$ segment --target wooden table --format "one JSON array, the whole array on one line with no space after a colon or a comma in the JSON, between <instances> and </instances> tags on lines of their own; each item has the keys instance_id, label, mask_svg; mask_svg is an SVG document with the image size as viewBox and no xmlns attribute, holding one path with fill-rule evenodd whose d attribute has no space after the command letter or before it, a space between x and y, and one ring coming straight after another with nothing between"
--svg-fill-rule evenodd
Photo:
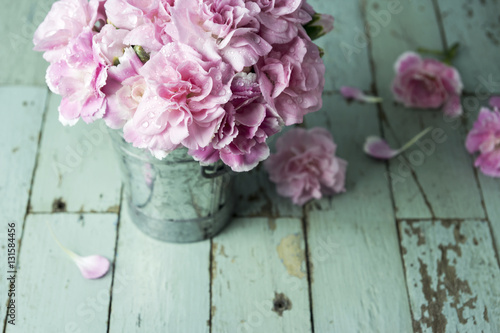
<instances>
[{"instance_id":1,"label":"wooden table","mask_svg":"<svg viewBox=\"0 0 500 333\"><path fill-rule=\"evenodd\" d=\"M500 181L483 176L473 166L473 159L464 148L465 135L476 117L479 105L486 105L489 96L500 93L500 0L402 0L398 6L384 0L311 0L317 10L336 16L336 30L319 42L326 52L327 76L323 110L306 118L307 127L320 126L330 129L339 145L338 155L348 160L347 193L300 208L277 196L262 169L239 176L237 217L219 236L204 242L186 245L164 244L142 235L130 220L122 198L122 186L116 160L100 124L86 125L82 122L70 129L57 122L58 97L48 92L44 80L46 64L40 55L32 51L31 36L53 1L16 0L1 10L0 104L4 121L0 123L0 216L1 226L0 313L6 314L7 288L7 222L17 223L16 326L5 325L4 332L382 332L500 332L500 276L498 250L500 246ZM444 120L441 112L407 110L394 103L389 87L393 74L393 63L402 52L422 47L441 49L458 41L462 46L455 63L465 82L465 117L455 121ZM429 136L399 159L387 163L371 160L361 150L367 135L381 135L397 147L429 125L440 130L440 141ZM102 254L114 263L113 269L102 280L86 281L51 238L45 223L50 223L63 243L80 255ZM379 106L345 102L337 92L342 85L353 85L384 98L385 102ZM362 31L369 26L371 44Z\"/></svg>"}]
</instances>

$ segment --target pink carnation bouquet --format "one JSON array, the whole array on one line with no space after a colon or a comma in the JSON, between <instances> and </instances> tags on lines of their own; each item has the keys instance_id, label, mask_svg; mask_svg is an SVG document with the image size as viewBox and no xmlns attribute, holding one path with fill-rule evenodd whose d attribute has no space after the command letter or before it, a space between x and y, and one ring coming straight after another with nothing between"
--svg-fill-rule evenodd
<instances>
[{"instance_id":1,"label":"pink carnation bouquet","mask_svg":"<svg viewBox=\"0 0 500 333\"><path fill-rule=\"evenodd\" d=\"M44 52L44 57L50 64L45 78L51 91L62 96L58 117L64 125L74 125L81 117L87 124L102 118L111 129L122 129L124 139L135 147L147 149L159 160L175 149L185 147L194 158L206 165L221 160L235 171L248 171L269 156L267 138L281 131L283 126L301 123L304 115L321 109L325 69L318 47L311 41L332 29L333 17L318 14L303 0L61 0L56 2L34 35L35 50Z\"/></svg>"}]
</instances>

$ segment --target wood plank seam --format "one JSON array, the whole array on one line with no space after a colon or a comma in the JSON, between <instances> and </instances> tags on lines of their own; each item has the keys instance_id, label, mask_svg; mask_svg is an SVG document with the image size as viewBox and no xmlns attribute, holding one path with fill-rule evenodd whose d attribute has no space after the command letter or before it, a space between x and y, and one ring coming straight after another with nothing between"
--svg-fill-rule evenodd
<instances>
[{"instance_id":1,"label":"wood plank seam","mask_svg":"<svg viewBox=\"0 0 500 333\"><path fill-rule=\"evenodd\" d=\"M372 78L372 91L375 96L378 96L378 88L376 78L376 66L373 55L372 43L369 43L367 50ZM399 256L403 270L404 279L405 283L404 282L407 297L410 301L410 291L408 286L404 260L402 242L399 231L397 234L399 249ZM410 168L411 174L420 192L429 211L433 218L435 215L431 205L413 168ZM390 177L387 177L387 187L388 185L393 211L393 216L396 229L398 231L398 222L396 216L396 205L394 191ZM379 127L380 134L384 139L385 133L383 123L387 118L387 117L382 104L378 103L376 106L378 111ZM366 8L367 4L366 0L363 0L361 8L362 12L362 17L366 26L367 23L367 17ZM386 160L385 164L386 174L390 176L390 162ZM415 318L412 307L408 304L411 319ZM391 128L390 124L386 120L386 125ZM370 36L370 30L368 30L367 35ZM413 330L415 331L415 325L412 325Z\"/></svg>"},{"instance_id":2,"label":"wood plank seam","mask_svg":"<svg viewBox=\"0 0 500 333\"><path fill-rule=\"evenodd\" d=\"M372 46L370 42L367 50L372 78L372 91L375 96L378 96L378 88L376 80L376 67L373 55ZM435 216L431 205L413 168L411 168L411 174L422 196L427 207L433 217ZM388 176L387 181L387 187L388 185L393 211L393 216L396 230L398 230L398 222L396 216L396 205L394 191L390 178ZM385 130L383 124L387 117L383 108L382 104L378 103L377 106L379 122L379 130L382 137L385 137ZM399 233L397 233L399 248L399 256L402 267L404 268L404 263L403 250ZM366 8L367 4L366 0L363 0L362 7L362 17L366 25L367 23L367 19ZM404 279L405 277L405 287L408 299L410 299L409 289L407 283L406 271L403 269ZM384 162L387 175L390 175L390 168L389 161ZM414 318L413 309L408 303L408 305L410 312L411 318ZM390 124L386 120L386 125L391 128ZM371 33L368 30L368 35Z\"/></svg>"},{"instance_id":3,"label":"wood plank seam","mask_svg":"<svg viewBox=\"0 0 500 333\"><path fill-rule=\"evenodd\" d=\"M22 247L22 239L27 218L30 211L31 199L32 191L34 183L35 174L37 169L42 138L43 133L42 132L46 119L47 112L49 105L49 90L47 87L46 92L46 97L45 104L43 112L42 119L40 126L37 144L35 161L31 176L30 185L29 195L25 214L22 222L21 229L18 240L17 239L18 246L16 256L16 267L17 267L19 260ZM5 314L2 333L5 333L6 331L8 308ZM8 300L7 306L10 301L10 296Z\"/></svg>"},{"instance_id":4,"label":"wood plank seam","mask_svg":"<svg viewBox=\"0 0 500 333\"><path fill-rule=\"evenodd\" d=\"M309 248L308 231L310 221L309 213L312 206L309 204L304 206L303 211L302 225L302 229L305 247L304 249L305 253L305 265L307 273L308 289L309 305L311 328L311 332L313 333L315 332L314 323L313 299L312 296L312 279L313 269L312 265L310 252Z\"/></svg>"},{"instance_id":5,"label":"wood plank seam","mask_svg":"<svg viewBox=\"0 0 500 333\"><path fill-rule=\"evenodd\" d=\"M376 78L376 64L373 55L372 44L369 43L367 50L372 79L371 88L372 86L372 92L375 96L379 96ZM382 139L386 137L383 123L385 122L387 127L392 130L390 124L387 120L387 116L381 103L377 103L376 108L377 106L379 121L379 128ZM417 186L432 217L436 217L429 200L413 168L410 167L411 175ZM391 195L391 200L393 203L393 208L394 216L396 219L396 207L391 178L387 176L387 180ZM363 0L361 8L363 20L365 25L368 24L366 11L367 1ZM385 161L387 175L390 175L390 161ZM401 145L395 134L394 136L398 145ZM366 33L370 38L370 30ZM408 165L410 165L405 157L403 156Z\"/></svg>"},{"instance_id":6,"label":"wood plank seam","mask_svg":"<svg viewBox=\"0 0 500 333\"><path fill-rule=\"evenodd\" d=\"M214 253L213 238L211 238L210 241L209 262L209 315L209 320L208 324L209 328L209 333L212 333L212 322L213 310L212 312L213 302L212 298L213 296L213 278L214 276L213 271L214 267L213 263L215 259Z\"/></svg>"},{"instance_id":7,"label":"wood plank seam","mask_svg":"<svg viewBox=\"0 0 500 333\"><path fill-rule=\"evenodd\" d=\"M445 50L449 47L443 22L442 12L441 11L438 3L437 0L432 0L435 16L436 14L436 20L439 28L441 40L443 45L443 47Z\"/></svg>"},{"instance_id":8,"label":"wood plank seam","mask_svg":"<svg viewBox=\"0 0 500 333\"><path fill-rule=\"evenodd\" d=\"M108 310L108 314L107 327L106 332L109 333L111 324L111 313L112 309L113 291L115 275L116 267L115 268L116 262L120 229L120 224L121 220L122 208L124 193L124 187L123 182L121 187L119 207L117 215L116 235L115 240L115 244L114 253L111 270L111 274L110 297Z\"/></svg>"}]
</instances>

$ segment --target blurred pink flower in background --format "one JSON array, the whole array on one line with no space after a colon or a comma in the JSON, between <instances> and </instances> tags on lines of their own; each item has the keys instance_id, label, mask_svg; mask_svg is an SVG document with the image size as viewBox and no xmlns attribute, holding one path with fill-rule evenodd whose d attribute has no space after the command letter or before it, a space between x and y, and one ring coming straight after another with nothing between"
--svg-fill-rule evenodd
<instances>
[{"instance_id":1,"label":"blurred pink flower in background","mask_svg":"<svg viewBox=\"0 0 500 333\"><path fill-rule=\"evenodd\" d=\"M269 157L264 163L271 180L276 184L278 193L283 196L291 198L295 204L302 205L312 199L320 199L324 195L329 195L345 192L345 176L347 165L346 161L335 156L337 146L333 141L331 134L325 128L315 128L308 130L300 128L293 128L277 140L276 147L277 152Z\"/></svg>"},{"instance_id":2,"label":"blurred pink flower in background","mask_svg":"<svg viewBox=\"0 0 500 333\"><path fill-rule=\"evenodd\" d=\"M411 52L406 52L400 56L395 65L396 76L393 82L392 88L396 101L403 103L406 107L423 108L442 108L444 112L447 116L454 117L461 115L463 111L461 106L460 97L462 93L463 87L460 75L456 69L434 59L423 59L418 54Z\"/></svg>"},{"instance_id":3,"label":"blurred pink flower in background","mask_svg":"<svg viewBox=\"0 0 500 333\"><path fill-rule=\"evenodd\" d=\"M500 177L500 112L497 106L493 111L487 108L483 108L481 109L477 120L468 135L466 141L466 148L471 153L480 152L475 162L475 166L479 168L485 175L493 177ZM495 100L491 100L490 104L496 104Z\"/></svg>"}]
</instances>

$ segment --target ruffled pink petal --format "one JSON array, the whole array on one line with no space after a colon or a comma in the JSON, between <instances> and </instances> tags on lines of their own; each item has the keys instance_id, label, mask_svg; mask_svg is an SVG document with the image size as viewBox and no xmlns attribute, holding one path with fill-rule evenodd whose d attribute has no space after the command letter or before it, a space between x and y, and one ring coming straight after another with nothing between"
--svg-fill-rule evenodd
<instances>
[{"instance_id":1,"label":"ruffled pink petal","mask_svg":"<svg viewBox=\"0 0 500 333\"><path fill-rule=\"evenodd\" d=\"M413 52L404 52L398 59L395 64L395 70L398 74L400 72L404 72L410 69L411 67L419 65L422 61L422 58L417 54Z\"/></svg>"},{"instance_id":2,"label":"ruffled pink petal","mask_svg":"<svg viewBox=\"0 0 500 333\"><path fill-rule=\"evenodd\" d=\"M264 143L258 144L253 147L248 154L244 154L240 155L234 154L225 150L221 151L220 155L221 159L226 165L230 166L233 171L238 172L244 172L249 171L257 166L258 163L264 160L269 157L270 151L268 146Z\"/></svg>"},{"instance_id":3,"label":"ruffled pink petal","mask_svg":"<svg viewBox=\"0 0 500 333\"><path fill-rule=\"evenodd\" d=\"M391 159L399 154L399 151L392 149L386 141L381 138L375 136L371 136L366 139L364 146L364 152L368 155L375 158L385 160Z\"/></svg>"}]
</instances>

